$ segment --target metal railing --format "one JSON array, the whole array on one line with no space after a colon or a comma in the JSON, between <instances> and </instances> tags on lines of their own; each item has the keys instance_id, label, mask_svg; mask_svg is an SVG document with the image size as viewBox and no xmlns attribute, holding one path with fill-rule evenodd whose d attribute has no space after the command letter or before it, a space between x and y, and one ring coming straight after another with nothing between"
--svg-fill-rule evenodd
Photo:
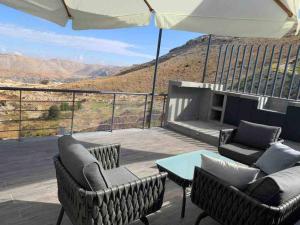
<instances>
[{"instance_id":1,"label":"metal railing","mask_svg":"<svg viewBox=\"0 0 300 225\"><path fill-rule=\"evenodd\" d=\"M299 62L300 44L294 44L272 45L264 44L242 45L225 44L217 46L213 46L217 52L216 56L217 58L214 81L213 82L219 90L249 94L267 96L286 99L299 100L300 90L300 67Z\"/></svg>"},{"instance_id":2,"label":"metal railing","mask_svg":"<svg viewBox=\"0 0 300 225\"><path fill-rule=\"evenodd\" d=\"M92 131L113 131L114 129L135 128L147 128L150 120L149 108L151 93L109 92L111 91L77 90L48 89L30 88L0 87L0 139L20 138L31 136L45 136L68 133ZM167 95L161 94L155 96L155 101L152 116L151 126L163 126L164 122L164 114Z\"/></svg>"}]
</instances>

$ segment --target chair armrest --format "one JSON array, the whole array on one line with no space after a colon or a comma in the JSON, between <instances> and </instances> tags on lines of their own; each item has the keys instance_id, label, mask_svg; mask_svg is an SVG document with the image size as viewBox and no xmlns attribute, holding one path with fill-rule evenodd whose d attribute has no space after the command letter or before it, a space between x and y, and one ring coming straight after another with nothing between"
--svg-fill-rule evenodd
<instances>
[{"instance_id":1,"label":"chair armrest","mask_svg":"<svg viewBox=\"0 0 300 225\"><path fill-rule=\"evenodd\" d=\"M233 137L236 132L237 129L222 129L221 131L220 129L219 142L219 146L223 145L224 144L230 143L231 142Z\"/></svg>"},{"instance_id":2,"label":"chair armrest","mask_svg":"<svg viewBox=\"0 0 300 225\"><path fill-rule=\"evenodd\" d=\"M110 144L108 145L103 145L95 146L88 148L88 150L102 165L105 170L114 168L119 167L120 155L120 144Z\"/></svg>"},{"instance_id":3,"label":"chair armrest","mask_svg":"<svg viewBox=\"0 0 300 225\"><path fill-rule=\"evenodd\" d=\"M269 206L261 203L241 191L200 168L196 167L195 169L191 195L192 202L205 211L210 216L221 224L227 225L231 224L240 225L248 224L265 225L265 224L272 225L292 224L298 215L300 207L300 195L294 198L288 202L278 207Z\"/></svg>"},{"instance_id":4,"label":"chair armrest","mask_svg":"<svg viewBox=\"0 0 300 225\"><path fill-rule=\"evenodd\" d=\"M95 219L95 213L89 215L96 221L102 221L95 224L126 224L127 224L157 211L162 207L164 195L165 188L165 184L167 173L159 173L159 174L147 177L128 183L128 184L116 186L108 189L96 192L97 200L93 199L94 204L92 212L97 212L97 216ZM109 219L109 223L107 223ZM123 223L121 222L123 219Z\"/></svg>"}]
</instances>

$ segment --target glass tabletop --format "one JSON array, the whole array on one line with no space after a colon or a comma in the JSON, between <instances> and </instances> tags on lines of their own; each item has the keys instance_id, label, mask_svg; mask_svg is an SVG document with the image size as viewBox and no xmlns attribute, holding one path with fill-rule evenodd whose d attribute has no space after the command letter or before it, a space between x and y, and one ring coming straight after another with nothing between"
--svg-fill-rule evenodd
<instances>
[{"instance_id":1,"label":"glass tabletop","mask_svg":"<svg viewBox=\"0 0 300 225\"><path fill-rule=\"evenodd\" d=\"M165 158L156 161L156 164L160 166L182 178L188 180L192 180L193 178L194 170L195 166L201 167L201 155L205 155L222 160L236 164L240 164L239 163L235 161L225 157L217 153L211 151L205 150L198 150L200 151L195 151Z\"/></svg>"}]
</instances>

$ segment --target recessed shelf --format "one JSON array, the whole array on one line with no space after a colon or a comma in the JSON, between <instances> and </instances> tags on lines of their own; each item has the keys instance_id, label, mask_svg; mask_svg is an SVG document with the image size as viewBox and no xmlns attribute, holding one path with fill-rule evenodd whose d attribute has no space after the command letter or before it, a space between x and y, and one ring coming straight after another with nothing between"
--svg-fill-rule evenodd
<instances>
[{"instance_id":1,"label":"recessed shelf","mask_svg":"<svg viewBox=\"0 0 300 225\"><path fill-rule=\"evenodd\" d=\"M208 119L220 122L222 117L222 111L212 109L210 114L210 118Z\"/></svg>"},{"instance_id":2,"label":"recessed shelf","mask_svg":"<svg viewBox=\"0 0 300 225\"><path fill-rule=\"evenodd\" d=\"M213 94L212 105L214 107L221 107L222 109L224 102L224 98L225 98L224 94L219 94L215 93Z\"/></svg>"}]
</instances>

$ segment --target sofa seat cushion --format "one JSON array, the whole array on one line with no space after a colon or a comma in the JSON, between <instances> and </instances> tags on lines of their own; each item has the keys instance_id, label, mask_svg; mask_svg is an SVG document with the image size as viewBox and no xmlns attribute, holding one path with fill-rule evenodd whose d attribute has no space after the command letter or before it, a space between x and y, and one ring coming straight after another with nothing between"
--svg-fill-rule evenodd
<instances>
[{"instance_id":1,"label":"sofa seat cushion","mask_svg":"<svg viewBox=\"0 0 300 225\"><path fill-rule=\"evenodd\" d=\"M281 132L281 128L279 127L263 125L263 124L252 123L247 121L246 121L241 120L239 125L237 129L237 131L234 137L233 138L233 142L239 143L251 147L260 149L265 150L269 147L271 143L279 141L278 140L279 136Z\"/></svg>"},{"instance_id":2,"label":"sofa seat cushion","mask_svg":"<svg viewBox=\"0 0 300 225\"><path fill-rule=\"evenodd\" d=\"M112 186L125 184L139 179L139 178L130 171L125 167L120 167L109 170L106 170L104 173L107 178Z\"/></svg>"},{"instance_id":3,"label":"sofa seat cushion","mask_svg":"<svg viewBox=\"0 0 300 225\"><path fill-rule=\"evenodd\" d=\"M273 206L278 206L283 204L295 197L300 195L300 166L295 166L264 177L260 179L258 179L254 182L248 185L247 190L246 188L246 193L252 197L265 204Z\"/></svg>"},{"instance_id":4,"label":"sofa seat cushion","mask_svg":"<svg viewBox=\"0 0 300 225\"><path fill-rule=\"evenodd\" d=\"M77 183L85 189L85 190L96 191L109 187L110 185L104 173L104 170L100 163L96 159L96 158L92 156L88 150L76 140L70 136L66 135L58 139L59 155L61 161L63 165Z\"/></svg>"},{"instance_id":5,"label":"sofa seat cushion","mask_svg":"<svg viewBox=\"0 0 300 225\"><path fill-rule=\"evenodd\" d=\"M219 148L219 153L224 156L239 162L247 165L251 165L257 161L257 160L264 152L255 148L249 147L241 144L235 143L231 143L229 144L221 145Z\"/></svg>"}]
</instances>

